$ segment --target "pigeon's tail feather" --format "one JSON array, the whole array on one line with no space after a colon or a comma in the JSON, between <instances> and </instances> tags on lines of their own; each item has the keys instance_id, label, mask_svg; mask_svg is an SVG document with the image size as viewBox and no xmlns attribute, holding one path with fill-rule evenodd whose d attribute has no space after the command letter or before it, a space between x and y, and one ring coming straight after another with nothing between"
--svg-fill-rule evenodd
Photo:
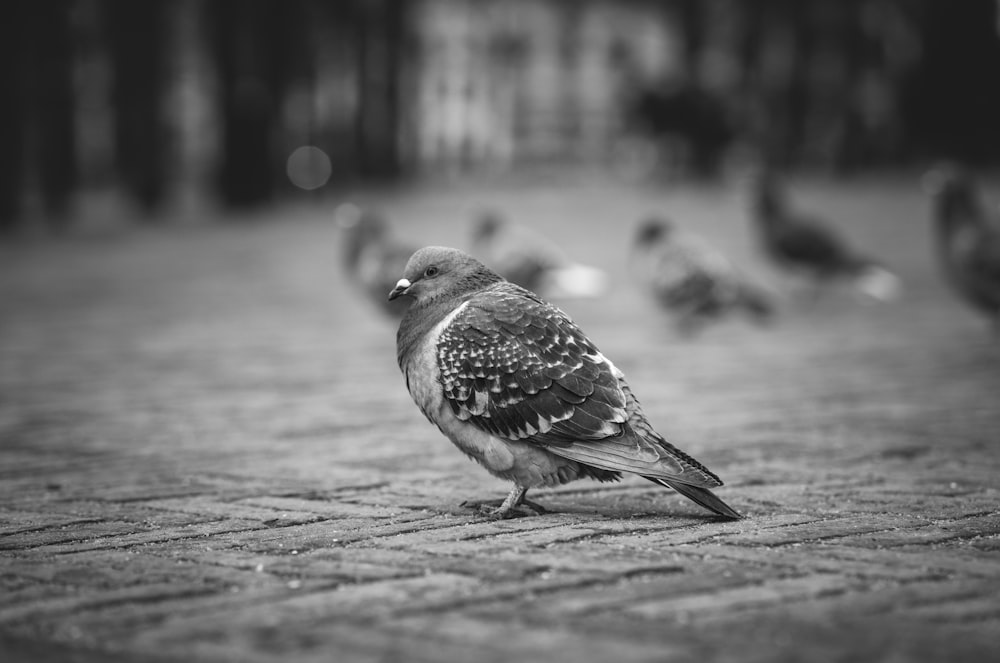
<instances>
[{"instance_id":1,"label":"pigeon's tail feather","mask_svg":"<svg viewBox=\"0 0 1000 663\"><path fill-rule=\"evenodd\" d=\"M775 311L772 297L762 289L745 284L742 284L740 291L740 303L747 312L757 320L762 322L768 320L773 316Z\"/></svg>"},{"instance_id":2,"label":"pigeon's tail feather","mask_svg":"<svg viewBox=\"0 0 1000 663\"><path fill-rule=\"evenodd\" d=\"M733 519L740 519L744 517L706 488L691 485L656 477L643 477L653 482L672 489L703 507L721 516Z\"/></svg>"}]
</instances>

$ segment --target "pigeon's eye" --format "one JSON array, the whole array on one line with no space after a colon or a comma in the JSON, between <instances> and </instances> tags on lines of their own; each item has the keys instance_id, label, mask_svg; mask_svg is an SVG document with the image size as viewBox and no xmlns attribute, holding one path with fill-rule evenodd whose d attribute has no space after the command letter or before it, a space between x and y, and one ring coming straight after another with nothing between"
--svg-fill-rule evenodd
<instances>
[{"instance_id":1,"label":"pigeon's eye","mask_svg":"<svg viewBox=\"0 0 1000 663\"><path fill-rule=\"evenodd\" d=\"M425 277L431 278L438 274L439 270L437 266L432 265L428 267L425 271Z\"/></svg>"}]
</instances>

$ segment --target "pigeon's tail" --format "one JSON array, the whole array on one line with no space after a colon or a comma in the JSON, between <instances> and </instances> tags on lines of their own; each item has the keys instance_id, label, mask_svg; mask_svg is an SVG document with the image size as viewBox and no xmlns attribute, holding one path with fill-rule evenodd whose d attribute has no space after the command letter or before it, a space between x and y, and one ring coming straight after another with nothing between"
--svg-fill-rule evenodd
<instances>
[{"instance_id":1,"label":"pigeon's tail","mask_svg":"<svg viewBox=\"0 0 1000 663\"><path fill-rule=\"evenodd\" d=\"M703 507L721 516L733 519L740 519L744 517L706 488L691 485L656 477L643 477L653 482L672 489Z\"/></svg>"},{"instance_id":2,"label":"pigeon's tail","mask_svg":"<svg viewBox=\"0 0 1000 663\"><path fill-rule=\"evenodd\" d=\"M739 300L742 307L756 320L760 322L766 322L774 315L775 309L772 297L764 290L755 286L746 284L742 284L740 288L740 296Z\"/></svg>"},{"instance_id":3,"label":"pigeon's tail","mask_svg":"<svg viewBox=\"0 0 1000 663\"><path fill-rule=\"evenodd\" d=\"M896 299L902 294L902 281L898 276L882 266L870 261L860 261L853 271L853 283L860 292L878 302L888 302Z\"/></svg>"},{"instance_id":4,"label":"pigeon's tail","mask_svg":"<svg viewBox=\"0 0 1000 663\"><path fill-rule=\"evenodd\" d=\"M606 273L599 269L581 264L572 264L564 266L552 268L543 271L539 288L546 296L556 298L592 298L599 297L607 291L608 285L608 279Z\"/></svg>"}]
</instances>

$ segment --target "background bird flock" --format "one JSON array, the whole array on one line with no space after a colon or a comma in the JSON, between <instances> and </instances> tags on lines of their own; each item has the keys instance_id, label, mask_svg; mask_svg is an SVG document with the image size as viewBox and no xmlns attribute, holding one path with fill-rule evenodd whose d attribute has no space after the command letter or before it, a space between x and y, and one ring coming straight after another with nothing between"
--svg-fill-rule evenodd
<instances>
[{"instance_id":1,"label":"background bird flock","mask_svg":"<svg viewBox=\"0 0 1000 663\"><path fill-rule=\"evenodd\" d=\"M745 179L746 219L760 259L779 273L779 290L756 283L721 250L663 210L636 219L617 253L612 246L603 255L626 262L632 285L643 292L648 302L660 309L679 335L695 336L711 325L741 316L763 326L778 323L792 302L806 305L831 292L847 290L869 303L888 304L905 294L904 284L891 266L856 245L837 228L836 219L829 219L794 197L787 179L773 170L760 169ZM985 200L974 175L967 168L944 162L927 171L919 185L928 196L939 271L957 296L992 323L995 333L1000 334L1000 213ZM454 242L507 279L557 303L578 298L599 298L609 293L608 265L584 265L571 258L557 240L532 229L529 219L509 219L499 209L487 208L471 214L465 234ZM341 264L359 295L390 316L401 317L408 302L387 299L409 257L422 244L404 239L377 208L362 209L348 201L335 210L336 222L343 232Z\"/></svg>"},{"instance_id":2,"label":"background bird flock","mask_svg":"<svg viewBox=\"0 0 1000 663\"><path fill-rule=\"evenodd\" d=\"M454 420L433 393L441 390L431 366L442 361L442 345L435 339L451 332L467 296L478 297L476 306L500 315L506 298L516 302L533 327L563 319L553 337L577 334L568 318L530 293L555 300L603 297L608 291L607 265L582 265L566 253L558 239L545 237L526 224L507 219L496 209L480 210L469 219L467 244L471 253L490 269L485 272L460 251L429 258L427 251L454 251L405 242L379 213L344 203L335 214L345 234L343 265L358 287L376 306L398 318L408 310L399 300L415 300L400 326L400 366L406 375L406 385L422 410L455 444L498 476L515 481L515 489L492 517L506 517L522 503L527 487L553 484L549 479L491 469L475 426ZM631 282L674 323L677 335L696 336L711 325L740 315L763 327L779 323L787 301L798 298L812 305L828 291L845 290L862 301L888 304L904 295L903 283L890 266L838 230L834 219L826 219L792 196L789 187L779 173L760 169L745 180L745 221L756 240L759 254L787 281L805 288L786 297L765 288L744 273L723 252L673 218L656 213L637 220L623 236L622 248L601 253L626 259ZM956 165L941 164L926 174L921 183L928 196L941 272L959 296L991 320L996 331L1000 331L1000 235L996 215L986 203L972 174ZM634 403L612 399L619 410L603 423L648 432L637 436L657 448L669 448L672 458L686 457L657 436ZM737 512L706 490L721 483L711 474L713 482L695 485L698 495L685 491L693 485L664 483L720 515L739 517ZM438 259L465 284L484 279L483 291L459 285L424 286L425 277L437 276ZM524 436L556 456L546 456L546 463L569 452L541 434L507 436L516 443ZM406 344L404 328L423 328L421 351ZM625 394L630 393L623 377L611 363L600 370L613 376ZM571 370L581 362L565 357L545 370ZM573 464L556 483L587 475ZM532 292L495 286L496 274ZM559 422L564 414L543 407L536 415ZM622 469L602 456L594 471ZM471 360L475 344L454 350L455 355ZM428 300L414 293L432 287L445 288ZM624 468L651 479L651 465ZM483 387L476 395L488 403L496 389ZM485 368L478 365L454 369L476 376ZM598 451L613 437L601 428L599 438ZM536 342L519 341L516 333L510 332L519 351ZM439 306L448 301L450 307L429 315L427 306ZM498 347L511 340L501 334L493 340Z\"/></svg>"}]
</instances>

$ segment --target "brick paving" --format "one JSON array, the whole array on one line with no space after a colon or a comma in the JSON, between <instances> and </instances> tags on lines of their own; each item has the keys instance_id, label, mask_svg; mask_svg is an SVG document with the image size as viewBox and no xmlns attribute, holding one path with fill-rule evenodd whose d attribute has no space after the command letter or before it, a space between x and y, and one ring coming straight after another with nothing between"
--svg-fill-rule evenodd
<instances>
[{"instance_id":1,"label":"brick paving","mask_svg":"<svg viewBox=\"0 0 1000 663\"><path fill-rule=\"evenodd\" d=\"M337 200L243 219L17 242L0 247L0 652L4 661L341 661L902 661L989 660L1000 648L1000 337L948 293L933 262L925 203L911 177L840 184L803 183L798 194L895 267L907 282L903 300L878 307L840 289L810 300L761 263L750 239L739 195L720 187L656 190L581 183L460 189L441 185L358 197L379 202L406 237L422 243L467 244L463 219L481 204L495 204L550 234L562 234L574 255L611 271L614 290L602 300L559 302L627 375L655 426L727 480L719 495L751 517L741 522L718 521L682 498L636 478L609 486L585 481L532 494L551 514L499 522L482 521L460 504L465 499L501 498L509 489L459 454L413 407L394 362L394 324L347 287L337 265L338 232L330 220ZM662 313L648 308L628 278L624 234L651 210L660 210L720 245L783 298L778 320L763 328L735 319L694 338L679 338Z\"/></svg>"}]
</instances>

